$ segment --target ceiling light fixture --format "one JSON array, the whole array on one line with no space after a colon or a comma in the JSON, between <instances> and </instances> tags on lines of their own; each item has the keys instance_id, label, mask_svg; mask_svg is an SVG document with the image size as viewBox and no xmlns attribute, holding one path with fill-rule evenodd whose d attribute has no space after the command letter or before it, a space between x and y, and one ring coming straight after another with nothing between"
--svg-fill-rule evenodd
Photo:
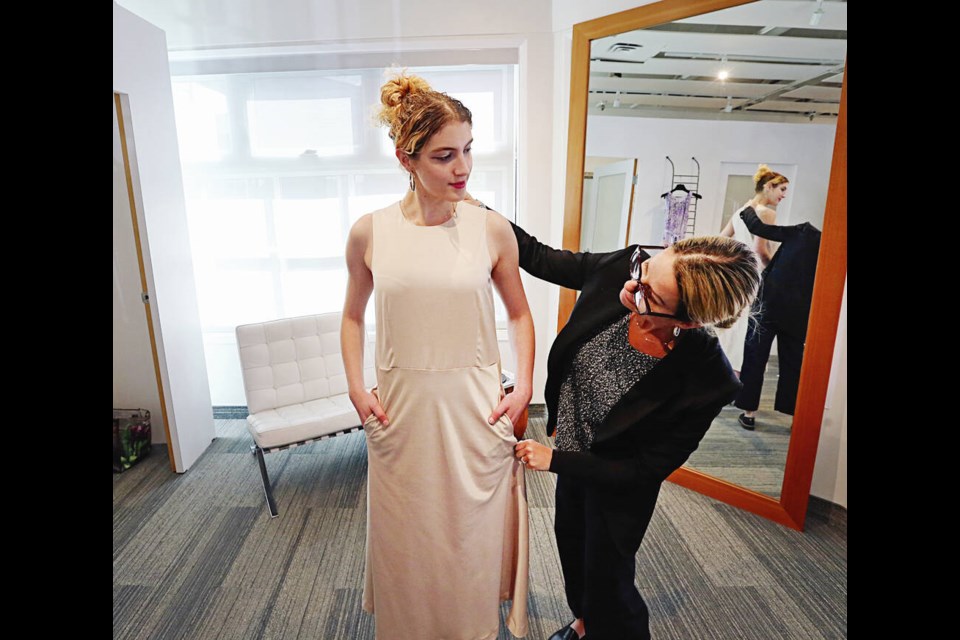
<instances>
[{"instance_id":1,"label":"ceiling light fixture","mask_svg":"<svg viewBox=\"0 0 960 640\"><path fill-rule=\"evenodd\" d=\"M717 78L721 81L724 81L728 79L730 74L729 70L726 68L727 64L727 57L725 53L721 58L720 65L721 65L720 69L717 74Z\"/></svg>"},{"instance_id":2,"label":"ceiling light fixture","mask_svg":"<svg viewBox=\"0 0 960 640\"><path fill-rule=\"evenodd\" d=\"M817 0L817 5L810 18L809 25L814 27L818 26L825 12L824 11L822 5L824 0Z\"/></svg>"}]
</instances>

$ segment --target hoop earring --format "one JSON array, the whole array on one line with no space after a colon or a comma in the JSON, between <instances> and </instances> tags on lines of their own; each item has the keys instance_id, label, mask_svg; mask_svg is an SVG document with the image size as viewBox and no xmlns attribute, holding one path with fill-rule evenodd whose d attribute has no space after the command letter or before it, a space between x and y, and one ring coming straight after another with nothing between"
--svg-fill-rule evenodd
<instances>
[{"instance_id":1,"label":"hoop earring","mask_svg":"<svg viewBox=\"0 0 960 640\"><path fill-rule=\"evenodd\" d=\"M673 330L673 335L674 337L678 337L680 335L681 329L679 326L675 326Z\"/></svg>"},{"instance_id":2,"label":"hoop earring","mask_svg":"<svg viewBox=\"0 0 960 640\"><path fill-rule=\"evenodd\" d=\"M412 171L409 175L409 187L411 192L415 192L416 186L416 185Z\"/></svg>"}]
</instances>

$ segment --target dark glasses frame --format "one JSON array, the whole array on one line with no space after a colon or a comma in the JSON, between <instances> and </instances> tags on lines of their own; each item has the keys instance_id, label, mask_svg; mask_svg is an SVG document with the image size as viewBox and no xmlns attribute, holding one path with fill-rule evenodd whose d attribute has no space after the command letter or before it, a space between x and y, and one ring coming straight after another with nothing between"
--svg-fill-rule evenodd
<instances>
[{"instance_id":1,"label":"dark glasses frame","mask_svg":"<svg viewBox=\"0 0 960 640\"><path fill-rule=\"evenodd\" d=\"M630 261L630 276L638 285L638 291L634 294L635 300L635 304L638 314L679 320L683 320L676 315L657 312L651 310L648 298L649 294L649 287L640 282L641 272L641 264L646 260L640 261L641 248L637 247L631 256ZM643 303L643 307L644 311L641 311L641 300Z\"/></svg>"}]
</instances>

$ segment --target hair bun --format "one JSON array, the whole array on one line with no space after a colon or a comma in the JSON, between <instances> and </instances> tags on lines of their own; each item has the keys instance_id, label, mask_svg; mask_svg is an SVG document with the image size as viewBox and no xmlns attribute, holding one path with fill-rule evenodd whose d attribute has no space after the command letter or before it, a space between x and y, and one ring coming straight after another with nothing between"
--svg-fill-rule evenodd
<instances>
[{"instance_id":1,"label":"hair bun","mask_svg":"<svg viewBox=\"0 0 960 640\"><path fill-rule=\"evenodd\" d=\"M431 87L426 81L418 76L407 75L402 72L385 82L381 89L381 101L385 106L393 108L400 106L407 96L418 93L430 91Z\"/></svg>"}]
</instances>

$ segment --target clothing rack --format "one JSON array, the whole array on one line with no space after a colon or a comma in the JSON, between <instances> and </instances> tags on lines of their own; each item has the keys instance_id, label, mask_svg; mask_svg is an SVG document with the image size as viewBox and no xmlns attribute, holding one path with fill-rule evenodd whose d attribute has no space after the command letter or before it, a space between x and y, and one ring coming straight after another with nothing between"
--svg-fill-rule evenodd
<instances>
[{"instance_id":1,"label":"clothing rack","mask_svg":"<svg viewBox=\"0 0 960 640\"><path fill-rule=\"evenodd\" d=\"M694 196L691 200L688 206L688 215L685 230L685 237L692 237L695 231L697 208L698 202L702 197L698 192L700 173L700 167L699 163L695 157L691 158L695 164L697 172L688 174L677 173L675 165L670 157L666 155L666 159L670 162L672 175L670 184L672 190L665 193L660 197L665 197L682 186L682 190L691 192Z\"/></svg>"}]
</instances>

